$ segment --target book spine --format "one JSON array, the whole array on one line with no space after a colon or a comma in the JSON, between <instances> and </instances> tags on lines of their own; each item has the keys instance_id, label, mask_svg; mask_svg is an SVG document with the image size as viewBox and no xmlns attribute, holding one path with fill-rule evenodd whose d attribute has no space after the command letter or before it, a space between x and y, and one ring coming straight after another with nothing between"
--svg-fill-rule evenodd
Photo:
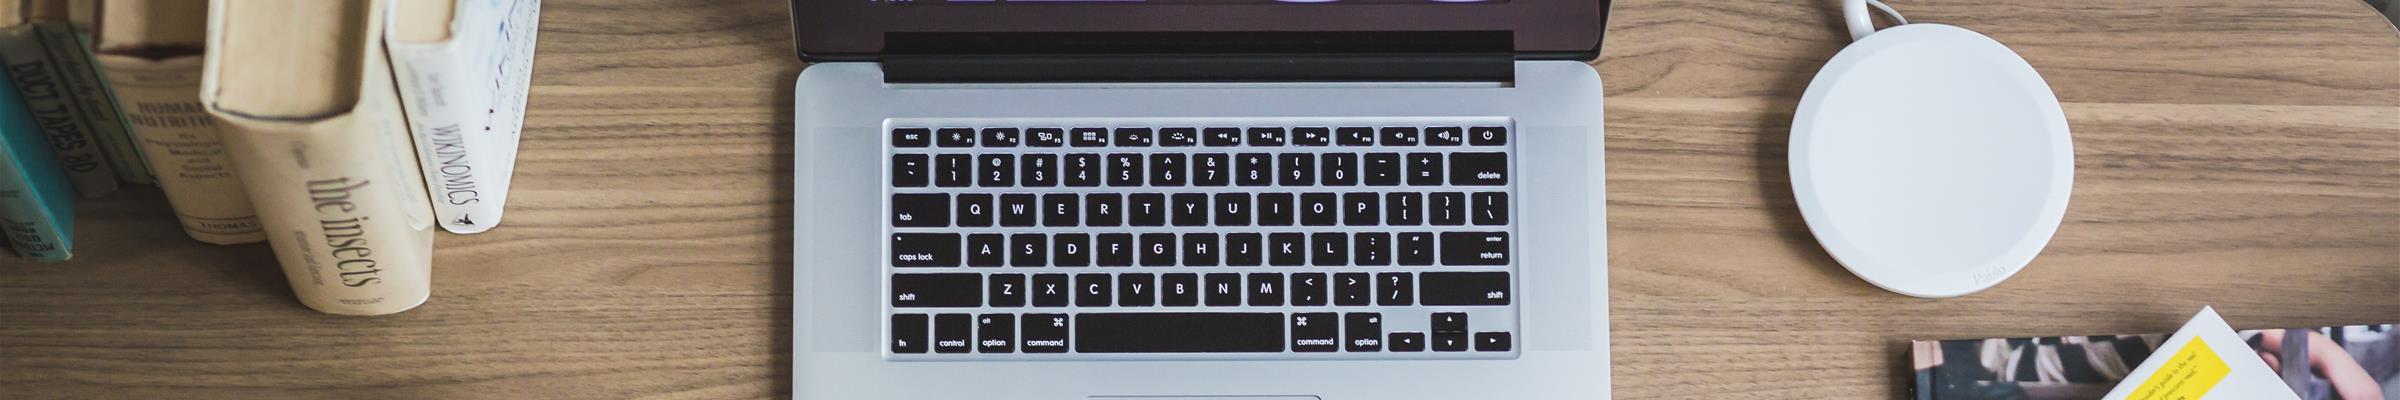
<instances>
[{"instance_id":1,"label":"book spine","mask_svg":"<svg viewBox=\"0 0 2400 400\"><path fill-rule=\"evenodd\" d=\"M73 199L67 193L71 190L42 133L8 79L0 78L0 234L19 256L38 261L62 261L71 258Z\"/></svg>"},{"instance_id":2,"label":"book spine","mask_svg":"<svg viewBox=\"0 0 2400 400\"><path fill-rule=\"evenodd\" d=\"M421 181L417 179L414 156L397 106L381 113L365 111L308 124L251 120L215 112L242 183L256 207L270 244L302 304L322 312L345 315L384 315L412 309L429 298L433 223ZM390 103L367 96L362 96L362 103Z\"/></svg>"},{"instance_id":3,"label":"book spine","mask_svg":"<svg viewBox=\"0 0 2400 400\"><path fill-rule=\"evenodd\" d=\"M94 142L100 144L118 178L126 182L138 184L151 184L155 181L142 153L137 147L114 96L100 77L86 32L79 26L64 22L45 22L36 26L62 81L69 90L78 108L88 120Z\"/></svg>"},{"instance_id":4,"label":"book spine","mask_svg":"<svg viewBox=\"0 0 2400 400\"><path fill-rule=\"evenodd\" d=\"M156 173L156 180L186 233L197 241L214 244L257 243L265 238L255 209L243 189L216 124L199 102L202 57L195 55L154 61L143 57L104 55L96 57L127 116L127 121Z\"/></svg>"},{"instance_id":5,"label":"book spine","mask_svg":"<svg viewBox=\"0 0 2400 400\"><path fill-rule=\"evenodd\" d=\"M390 50L396 77L417 145L424 178L442 228L454 233L473 234L498 226L504 211L522 127L539 5L539 0L515 0L487 2L460 2L457 13L458 33L449 41L433 43L391 43Z\"/></svg>"},{"instance_id":6,"label":"book spine","mask_svg":"<svg viewBox=\"0 0 2400 400\"><path fill-rule=\"evenodd\" d=\"M0 33L0 61L5 61L9 78L51 145L56 158L78 193L84 197L98 197L114 192L118 187L118 181L100 144L94 141L89 120L81 111L61 77L59 68L50 57L34 26L17 26Z\"/></svg>"}]
</instances>

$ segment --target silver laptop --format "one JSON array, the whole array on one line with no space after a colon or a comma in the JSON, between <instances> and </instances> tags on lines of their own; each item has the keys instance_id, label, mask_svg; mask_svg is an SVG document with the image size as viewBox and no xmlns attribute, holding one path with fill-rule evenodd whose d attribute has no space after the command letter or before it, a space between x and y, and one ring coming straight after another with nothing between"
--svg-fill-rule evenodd
<instances>
[{"instance_id":1,"label":"silver laptop","mask_svg":"<svg viewBox=\"0 0 2400 400\"><path fill-rule=\"evenodd\" d=\"M793 388L800 399L1606 399L1611 394L1601 81L1587 62L1598 53L1609 3L1592 0L1424 1L1094 0L794 0L793 11L800 56L813 64L796 80Z\"/></svg>"}]
</instances>

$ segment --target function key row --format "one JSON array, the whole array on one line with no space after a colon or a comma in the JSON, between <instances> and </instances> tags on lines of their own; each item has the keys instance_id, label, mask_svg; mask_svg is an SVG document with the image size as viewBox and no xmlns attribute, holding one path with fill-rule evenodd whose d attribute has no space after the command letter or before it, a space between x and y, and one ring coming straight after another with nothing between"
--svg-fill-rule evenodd
<instances>
[{"instance_id":1,"label":"function key row","mask_svg":"<svg viewBox=\"0 0 2400 400\"><path fill-rule=\"evenodd\" d=\"M896 128L891 131L892 146L904 148L947 147L955 148L974 147L1145 147L1320 146L1502 146L1507 144L1507 128L1494 126L1469 127L1256 127L1250 128L1208 127L1034 128L995 127L987 128L930 128L912 127Z\"/></svg>"},{"instance_id":2,"label":"function key row","mask_svg":"<svg viewBox=\"0 0 2400 400\"><path fill-rule=\"evenodd\" d=\"M891 185L898 188L939 187L1167 187L1286 186L1443 186L1500 186L1508 183L1508 159L1506 153L1490 152L1418 153L1292 153L1286 153L1028 154L892 154L890 163Z\"/></svg>"},{"instance_id":3,"label":"function key row","mask_svg":"<svg viewBox=\"0 0 2400 400\"><path fill-rule=\"evenodd\" d=\"M1509 200L1506 192L1393 192L1228 193L1042 193L960 193L892 193L890 226L905 228L975 227L1057 227L1176 226L1180 227L1309 226L1465 226L1500 226L1510 224Z\"/></svg>"},{"instance_id":4,"label":"function key row","mask_svg":"<svg viewBox=\"0 0 2400 400\"><path fill-rule=\"evenodd\" d=\"M1364 312L1342 313L1310 313L1234 313L1201 313L963 314L896 314L889 316L892 335L889 347L893 354L1024 353L1028 354L1085 353L1210 353L1353 352L1423 352L1430 346L1434 352L1509 352L1512 346L1511 332L1475 332L1470 339L1462 324L1454 331L1434 330L1429 341L1426 332L1402 331L1385 334L1382 314Z\"/></svg>"},{"instance_id":5,"label":"function key row","mask_svg":"<svg viewBox=\"0 0 2400 400\"><path fill-rule=\"evenodd\" d=\"M1479 272L1289 273L1264 272L1260 273L1161 273L997 274L955 273L890 274L892 308L1067 307L1251 307L1382 306L1507 306L1512 298L1508 272Z\"/></svg>"}]
</instances>

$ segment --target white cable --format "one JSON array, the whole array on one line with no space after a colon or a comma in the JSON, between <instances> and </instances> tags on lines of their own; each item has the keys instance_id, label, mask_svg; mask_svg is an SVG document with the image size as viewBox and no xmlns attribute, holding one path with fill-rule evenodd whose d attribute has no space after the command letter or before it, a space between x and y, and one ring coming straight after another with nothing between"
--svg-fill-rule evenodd
<instances>
[{"instance_id":1,"label":"white cable","mask_svg":"<svg viewBox=\"0 0 2400 400\"><path fill-rule=\"evenodd\" d=\"M1881 12L1894 21L1896 25L1908 24L1907 20L1899 13L1885 4L1880 0L1845 0L1843 11L1847 26L1854 41L1862 39L1876 30L1872 17L1868 11L1870 7Z\"/></svg>"}]
</instances>

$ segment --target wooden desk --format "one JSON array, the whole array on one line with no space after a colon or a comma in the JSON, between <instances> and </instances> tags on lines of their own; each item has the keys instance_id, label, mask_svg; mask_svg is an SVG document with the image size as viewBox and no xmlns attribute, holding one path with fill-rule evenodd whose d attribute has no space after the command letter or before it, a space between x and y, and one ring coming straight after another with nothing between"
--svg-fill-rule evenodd
<instances>
[{"instance_id":1,"label":"wooden desk","mask_svg":"<svg viewBox=\"0 0 2400 400\"><path fill-rule=\"evenodd\" d=\"M2074 127L2079 167L2074 202L2051 248L2026 271L1995 289L1956 300L1919 300L1879 291L1846 273L1812 243L1791 200L1783 161L1789 113L1814 70L1844 43L1834 1L1619 0L1600 68L1611 90L1608 132L1616 394L1624 398L1893 398L1906 391L1905 339L2168 331L2203 304L2215 304L2238 326L2257 327L2400 321L2400 34L2357 0L1900 0L1894 5L1914 20L1970 26L2013 46L2043 72L2062 98ZM435 299L418 310L382 318L338 318L298 306L264 246L213 247L184 239L155 191L137 190L84 205L78 259L72 263L31 265L11 258L0 272L0 397L695 398L768 397L790 392L790 85L797 72L782 0L551 0L545 13L531 117L508 221L490 234L440 237Z\"/></svg>"}]
</instances>

